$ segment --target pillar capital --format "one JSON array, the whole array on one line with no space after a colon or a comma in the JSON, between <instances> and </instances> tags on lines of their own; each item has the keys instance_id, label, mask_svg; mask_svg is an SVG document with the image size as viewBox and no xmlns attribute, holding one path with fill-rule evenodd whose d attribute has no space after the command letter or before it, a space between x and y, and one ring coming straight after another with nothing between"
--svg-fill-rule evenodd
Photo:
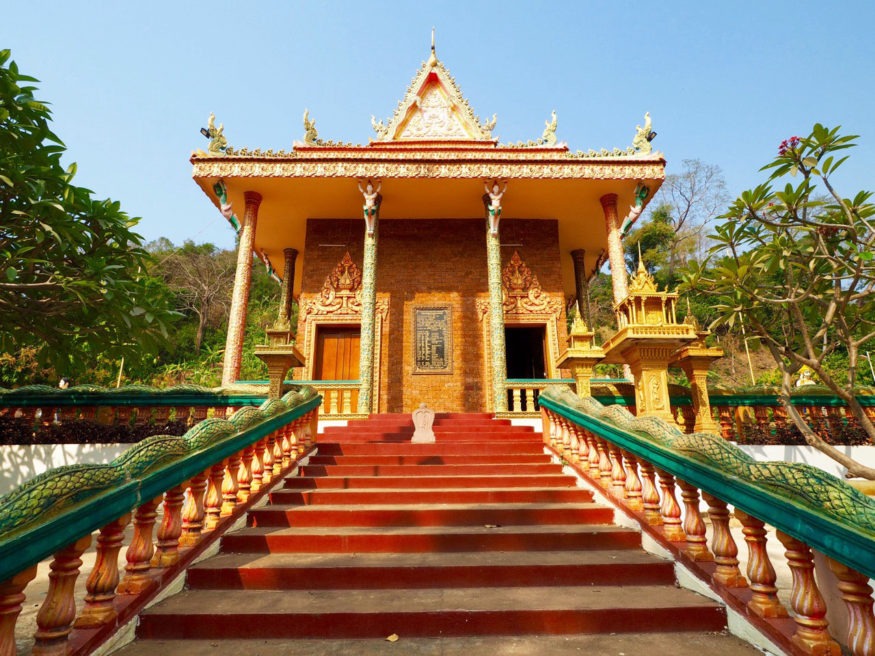
<instances>
[{"instance_id":1,"label":"pillar capital","mask_svg":"<svg viewBox=\"0 0 875 656\"><path fill-rule=\"evenodd\" d=\"M600 197L600 201L602 206L606 213L609 209L613 209L616 213L617 207L618 194L613 193L609 193Z\"/></svg>"},{"instance_id":2,"label":"pillar capital","mask_svg":"<svg viewBox=\"0 0 875 656\"><path fill-rule=\"evenodd\" d=\"M254 209L258 210L258 207L262 201L262 196L260 193L252 191L245 191L244 194L244 199L247 206L254 206Z\"/></svg>"}]
</instances>

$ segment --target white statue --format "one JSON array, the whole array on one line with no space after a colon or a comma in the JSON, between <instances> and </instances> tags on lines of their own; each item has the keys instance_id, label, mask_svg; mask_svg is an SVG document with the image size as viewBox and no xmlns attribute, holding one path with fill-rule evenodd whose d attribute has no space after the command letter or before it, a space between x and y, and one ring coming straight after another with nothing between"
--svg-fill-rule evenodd
<instances>
[{"instance_id":1,"label":"white statue","mask_svg":"<svg viewBox=\"0 0 875 656\"><path fill-rule=\"evenodd\" d=\"M359 191L363 194L365 203L363 207L366 224L367 234L370 236L374 234L374 230L379 199L379 195L381 188L381 182L378 181L376 190L369 179L364 189L360 181L358 184Z\"/></svg>"},{"instance_id":2,"label":"white statue","mask_svg":"<svg viewBox=\"0 0 875 656\"><path fill-rule=\"evenodd\" d=\"M411 441L414 443L435 443L435 436L432 428L435 417L435 412L427 407L425 403L421 403L418 409L412 413L412 417L415 428L415 431Z\"/></svg>"},{"instance_id":3,"label":"white statue","mask_svg":"<svg viewBox=\"0 0 875 656\"><path fill-rule=\"evenodd\" d=\"M502 188L497 180L493 182L491 190L488 183L485 183L484 187L490 199L488 208L490 232L492 236L497 236L502 206L501 205L501 200L507 188L507 181Z\"/></svg>"}]
</instances>

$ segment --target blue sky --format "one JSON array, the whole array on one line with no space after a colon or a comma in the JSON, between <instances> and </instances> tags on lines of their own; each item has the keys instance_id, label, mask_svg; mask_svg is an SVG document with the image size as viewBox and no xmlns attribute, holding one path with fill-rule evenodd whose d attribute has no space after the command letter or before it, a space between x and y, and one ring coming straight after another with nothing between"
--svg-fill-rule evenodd
<instances>
[{"instance_id":1,"label":"blue sky","mask_svg":"<svg viewBox=\"0 0 875 656\"><path fill-rule=\"evenodd\" d=\"M198 132L213 111L234 147L286 149L303 136L302 113L308 107L322 138L365 143L372 134L370 116L389 117L429 49L431 26L437 29L437 52L481 118L499 114L495 133L505 142L538 138L553 108L559 113L558 137L573 149L627 147L647 110L659 135L653 145L666 155L669 173L679 171L685 158L698 158L722 168L732 196L764 179L757 169L771 159L784 137L807 134L816 121L862 137L837 185L849 195L862 188L875 189L875 38L875 2L748 1L726 2L440 2L153 2L145 4L16 0L4 6L0 47L10 48L21 70L41 80L39 97L52 103L55 130L68 146L68 161L78 162L77 183L119 201L129 214L143 218L137 230L148 239L211 241L227 248L233 245L233 231L191 179L190 152L207 144Z\"/></svg>"}]
</instances>

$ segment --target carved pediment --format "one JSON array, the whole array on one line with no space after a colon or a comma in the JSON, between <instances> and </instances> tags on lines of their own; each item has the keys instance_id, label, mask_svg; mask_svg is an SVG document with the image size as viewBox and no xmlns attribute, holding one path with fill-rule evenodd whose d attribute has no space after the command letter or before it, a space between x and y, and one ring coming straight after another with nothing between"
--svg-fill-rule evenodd
<instances>
[{"instance_id":1,"label":"carved pediment","mask_svg":"<svg viewBox=\"0 0 875 656\"><path fill-rule=\"evenodd\" d=\"M544 292L537 278L515 250L510 260L502 273L503 301L505 314L550 314L558 316L561 310L562 302L558 299L552 298Z\"/></svg>"},{"instance_id":2,"label":"carved pediment","mask_svg":"<svg viewBox=\"0 0 875 656\"><path fill-rule=\"evenodd\" d=\"M348 250L341 260L327 277L318 296L306 303L303 309L304 315L361 315L361 294L362 272L352 259Z\"/></svg>"},{"instance_id":3,"label":"carved pediment","mask_svg":"<svg viewBox=\"0 0 875 656\"><path fill-rule=\"evenodd\" d=\"M492 141L491 131L495 124L495 116L491 121L483 122L475 114L448 70L432 53L430 59L422 65L392 117L386 124L372 120L372 124L377 134L376 141L414 141L418 140L437 141Z\"/></svg>"}]
</instances>

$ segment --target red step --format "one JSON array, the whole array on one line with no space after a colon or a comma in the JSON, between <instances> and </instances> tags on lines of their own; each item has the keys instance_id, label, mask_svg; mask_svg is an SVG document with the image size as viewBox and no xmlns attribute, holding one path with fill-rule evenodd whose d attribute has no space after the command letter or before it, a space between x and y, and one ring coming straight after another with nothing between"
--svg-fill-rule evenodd
<instances>
[{"instance_id":1,"label":"red step","mask_svg":"<svg viewBox=\"0 0 875 656\"><path fill-rule=\"evenodd\" d=\"M364 464L352 465L308 465L301 467L302 476L467 476L514 475L529 476L539 474L557 474L561 472L561 466L550 463L537 463L529 464L509 463L507 464L434 464L412 465L368 465Z\"/></svg>"},{"instance_id":2,"label":"red step","mask_svg":"<svg viewBox=\"0 0 875 656\"><path fill-rule=\"evenodd\" d=\"M542 454L467 455L441 456L411 456L386 454L384 455L364 455L354 456L332 455L314 455L309 458L308 465L313 466L369 464L368 465L458 465L487 464L538 464L550 462L549 456Z\"/></svg>"},{"instance_id":3,"label":"red step","mask_svg":"<svg viewBox=\"0 0 875 656\"><path fill-rule=\"evenodd\" d=\"M342 443L331 442L319 443L319 455L364 455L371 454L380 455L435 456L504 454L544 454L544 444L539 440L515 440L480 442L420 443L415 444L409 443L402 445L390 443Z\"/></svg>"},{"instance_id":4,"label":"red step","mask_svg":"<svg viewBox=\"0 0 875 656\"><path fill-rule=\"evenodd\" d=\"M405 489L424 488L467 487L476 488L531 487L567 487L574 484L575 478L565 475L541 475L528 476L523 475L453 476L364 476L342 477L292 477L285 479L284 487L290 489L317 489L380 488L384 489L399 488Z\"/></svg>"},{"instance_id":5,"label":"red step","mask_svg":"<svg viewBox=\"0 0 875 656\"><path fill-rule=\"evenodd\" d=\"M364 527L348 527L341 529L256 527L243 529L223 537L222 546L225 551L274 553L281 552L298 552L336 553L379 552L384 553L494 551L543 551L598 550L640 547L640 533L611 525L552 525L543 527L518 526L491 528L479 527L430 527L383 530Z\"/></svg>"},{"instance_id":6,"label":"red step","mask_svg":"<svg viewBox=\"0 0 875 656\"><path fill-rule=\"evenodd\" d=\"M640 551L630 549L607 552L505 552L499 560L487 552L415 554L355 554L349 555L300 553L288 554L223 554L195 565L188 573L187 586L194 589L405 589L455 587L497 587L563 585L602 585L625 579L635 581L640 585L671 585L674 580L674 565L669 561L657 561Z\"/></svg>"},{"instance_id":7,"label":"red step","mask_svg":"<svg viewBox=\"0 0 875 656\"><path fill-rule=\"evenodd\" d=\"M271 502L288 505L334 505L340 503L351 505L368 504L372 505L417 504L531 503L579 503L592 501L592 493L582 488L556 487L558 488L516 488L498 489L494 488L430 489L394 489L390 490L376 489L325 489L306 491L283 489L274 490L270 495Z\"/></svg>"},{"instance_id":8,"label":"red step","mask_svg":"<svg viewBox=\"0 0 875 656\"><path fill-rule=\"evenodd\" d=\"M434 506L409 505L405 506L286 506L272 505L252 510L249 515L252 526L315 527L439 527L464 526L507 526L569 523L580 524L602 524L612 521L614 509L594 504L536 504L514 505L509 504Z\"/></svg>"}]
</instances>

